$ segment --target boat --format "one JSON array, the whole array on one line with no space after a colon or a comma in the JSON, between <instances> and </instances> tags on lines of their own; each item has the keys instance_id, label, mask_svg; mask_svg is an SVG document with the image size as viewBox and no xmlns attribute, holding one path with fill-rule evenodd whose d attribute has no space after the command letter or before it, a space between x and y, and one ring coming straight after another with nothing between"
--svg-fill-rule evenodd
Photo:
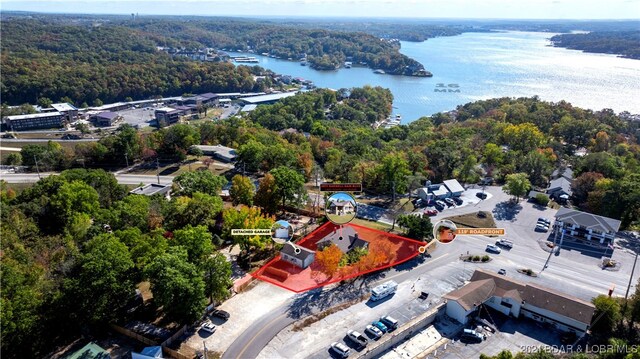
<instances>
[{"instance_id":1,"label":"boat","mask_svg":"<svg viewBox=\"0 0 640 359\"><path fill-rule=\"evenodd\" d=\"M351 68L352 66L352 62L345 62L344 65L345 68Z\"/></svg>"},{"instance_id":2,"label":"boat","mask_svg":"<svg viewBox=\"0 0 640 359\"><path fill-rule=\"evenodd\" d=\"M299 63L301 64L299 65L303 66L307 66L307 62L305 61L303 61Z\"/></svg>"},{"instance_id":3,"label":"boat","mask_svg":"<svg viewBox=\"0 0 640 359\"><path fill-rule=\"evenodd\" d=\"M377 69L373 71L375 72L373 73L378 74L385 74L385 71L381 69Z\"/></svg>"}]
</instances>

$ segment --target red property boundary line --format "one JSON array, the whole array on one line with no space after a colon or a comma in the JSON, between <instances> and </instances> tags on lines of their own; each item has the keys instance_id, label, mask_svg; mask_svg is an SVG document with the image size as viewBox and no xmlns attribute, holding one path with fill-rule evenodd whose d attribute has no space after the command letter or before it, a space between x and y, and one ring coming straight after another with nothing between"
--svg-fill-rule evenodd
<instances>
[{"instance_id":1,"label":"red property boundary line","mask_svg":"<svg viewBox=\"0 0 640 359\"><path fill-rule=\"evenodd\" d=\"M266 276L262 276L257 273L281 259L280 255L273 258L273 259L250 274L254 278L264 281L295 293L300 293L323 287L332 284L341 282L345 280L382 270L404 263L414 258L421 253L417 252L416 253L402 260L395 262L376 268L365 271L352 274L335 281L330 281L307 288L299 290L295 290L269 278ZM427 243L382 231L359 225L353 224L347 224L350 226L370 231L376 232L382 235L410 242L421 245L427 245ZM301 240L302 241L311 236L325 227L331 225L339 227L331 222L327 222L310 233Z\"/></svg>"}]
</instances>

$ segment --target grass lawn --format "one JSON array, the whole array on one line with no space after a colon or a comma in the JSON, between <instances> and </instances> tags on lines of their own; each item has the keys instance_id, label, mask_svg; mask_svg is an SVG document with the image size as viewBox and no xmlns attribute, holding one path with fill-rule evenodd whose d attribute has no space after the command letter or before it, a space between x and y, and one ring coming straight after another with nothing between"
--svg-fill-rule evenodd
<instances>
[{"instance_id":1,"label":"grass lawn","mask_svg":"<svg viewBox=\"0 0 640 359\"><path fill-rule=\"evenodd\" d=\"M161 176L176 176L184 172L194 171L207 167L202 162L203 159L210 158L209 156L200 156L202 157L189 156L189 159L183 163L169 163L161 165L159 169ZM208 166L210 167L207 169L215 175L221 175L230 170L228 167L222 166L219 163L215 162ZM135 174L156 175L158 171L153 165L152 167L138 168L129 173Z\"/></svg>"},{"instance_id":2,"label":"grass lawn","mask_svg":"<svg viewBox=\"0 0 640 359\"><path fill-rule=\"evenodd\" d=\"M355 217L355 213L351 213L353 214L339 215L331 214L327 214L327 217L335 223L346 223L348 222Z\"/></svg>"},{"instance_id":3,"label":"grass lawn","mask_svg":"<svg viewBox=\"0 0 640 359\"><path fill-rule=\"evenodd\" d=\"M473 228L496 228L495 222L491 213L484 211L486 218L481 218L477 216L477 212L467 214L443 218L449 220L462 227Z\"/></svg>"},{"instance_id":4,"label":"grass lawn","mask_svg":"<svg viewBox=\"0 0 640 359\"><path fill-rule=\"evenodd\" d=\"M350 223L351 223L378 230L389 232L392 226L387 224L382 223L373 221L370 221L358 218L354 218ZM400 233L394 230L393 232L396 233Z\"/></svg>"}]
</instances>

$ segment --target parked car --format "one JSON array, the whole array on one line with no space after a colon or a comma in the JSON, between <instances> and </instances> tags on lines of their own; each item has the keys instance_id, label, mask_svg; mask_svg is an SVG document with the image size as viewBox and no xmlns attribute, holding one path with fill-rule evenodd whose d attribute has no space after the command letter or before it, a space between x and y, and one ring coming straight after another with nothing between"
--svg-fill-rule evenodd
<instances>
[{"instance_id":1,"label":"parked car","mask_svg":"<svg viewBox=\"0 0 640 359\"><path fill-rule=\"evenodd\" d=\"M205 331L213 334L216 330L216 326L210 321L206 321L201 327L201 329Z\"/></svg>"},{"instance_id":2,"label":"parked car","mask_svg":"<svg viewBox=\"0 0 640 359\"><path fill-rule=\"evenodd\" d=\"M445 207L444 204L438 203L441 201L438 201L434 203L434 207L439 211L443 211Z\"/></svg>"},{"instance_id":3,"label":"parked car","mask_svg":"<svg viewBox=\"0 0 640 359\"><path fill-rule=\"evenodd\" d=\"M463 200L461 198L457 197L453 197L452 199L455 203L455 204L459 206L463 204Z\"/></svg>"},{"instance_id":4,"label":"parked car","mask_svg":"<svg viewBox=\"0 0 640 359\"><path fill-rule=\"evenodd\" d=\"M444 200L446 204L450 207L455 205L455 201L453 199L449 198L445 198Z\"/></svg>"},{"instance_id":5,"label":"parked car","mask_svg":"<svg viewBox=\"0 0 640 359\"><path fill-rule=\"evenodd\" d=\"M367 325L364 331L372 335L374 338L379 339L384 333L379 329L378 328L371 325Z\"/></svg>"},{"instance_id":6,"label":"parked car","mask_svg":"<svg viewBox=\"0 0 640 359\"><path fill-rule=\"evenodd\" d=\"M487 244L486 249L486 251L493 252L498 254L501 253L501 249L495 245L493 244Z\"/></svg>"},{"instance_id":7,"label":"parked car","mask_svg":"<svg viewBox=\"0 0 640 359\"><path fill-rule=\"evenodd\" d=\"M539 223L537 223L535 227L535 229L536 231L547 232L549 228L549 226L545 224Z\"/></svg>"},{"instance_id":8,"label":"parked car","mask_svg":"<svg viewBox=\"0 0 640 359\"><path fill-rule=\"evenodd\" d=\"M487 198L487 194L483 192L480 192L476 193L476 196L481 199L483 200Z\"/></svg>"},{"instance_id":9,"label":"parked car","mask_svg":"<svg viewBox=\"0 0 640 359\"><path fill-rule=\"evenodd\" d=\"M392 317L388 315L381 317L380 320L386 326L390 329L394 329L393 330L397 329L398 325L398 321Z\"/></svg>"},{"instance_id":10,"label":"parked car","mask_svg":"<svg viewBox=\"0 0 640 359\"><path fill-rule=\"evenodd\" d=\"M513 248L513 242L507 239L502 238L497 241L496 240L496 245L504 247L509 249Z\"/></svg>"},{"instance_id":11,"label":"parked car","mask_svg":"<svg viewBox=\"0 0 640 359\"><path fill-rule=\"evenodd\" d=\"M365 336L358 332L353 330L349 330L347 333L347 337L356 344L360 348L366 347L368 343L368 339Z\"/></svg>"},{"instance_id":12,"label":"parked car","mask_svg":"<svg viewBox=\"0 0 640 359\"><path fill-rule=\"evenodd\" d=\"M438 210L426 209L423 213L428 216L434 216L438 214Z\"/></svg>"},{"instance_id":13,"label":"parked car","mask_svg":"<svg viewBox=\"0 0 640 359\"><path fill-rule=\"evenodd\" d=\"M423 206L424 205L424 201L421 199L417 199L416 201L415 199L414 206L417 207L418 207L418 208Z\"/></svg>"},{"instance_id":14,"label":"parked car","mask_svg":"<svg viewBox=\"0 0 640 359\"><path fill-rule=\"evenodd\" d=\"M549 219L540 217L539 219L538 217L538 223L543 222L541 223L546 223L548 225L552 224L551 223L551 221Z\"/></svg>"},{"instance_id":15,"label":"parked car","mask_svg":"<svg viewBox=\"0 0 640 359\"><path fill-rule=\"evenodd\" d=\"M387 329L386 325L379 321L374 321L372 324L373 326L378 328L378 329L384 333L387 333L388 331L388 327Z\"/></svg>"},{"instance_id":16,"label":"parked car","mask_svg":"<svg viewBox=\"0 0 640 359\"><path fill-rule=\"evenodd\" d=\"M478 333L474 330L470 329L464 329L461 337L461 341L466 342L474 343L478 343L482 342L485 338L483 334Z\"/></svg>"},{"instance_id":17,"label":"parked car","mask_svg":"<svg viewBox=\"0 0 640 359\"><path fill-rule=\"evenodd\" d=\"M223 310L220 310L216 309L211 312L211 315L219 318L224 320L228 320L230 318L230 314L227 312Z\"/></svg>"},{"instance_id":18,"label":"parked car","mask_svg":"<svg viewBox=\"0 0 640 359\"><path fill-rule=\"evenodd\" d=\"M502 275L506 275L506 270L504 269L500 269L498 272L498 274Z\"/></svg>"},{"instance_id":19,"label":"parked car","mask_svg":"<svg viewBox=\"0 0 640 359\"><path fill-rule=\"evenodd\" d=\"M347 358L348 357L350 353L350 349L344 344L339 342L333 342L331 345L331 349L343 358Z\"/></svg>"}]
</instances>

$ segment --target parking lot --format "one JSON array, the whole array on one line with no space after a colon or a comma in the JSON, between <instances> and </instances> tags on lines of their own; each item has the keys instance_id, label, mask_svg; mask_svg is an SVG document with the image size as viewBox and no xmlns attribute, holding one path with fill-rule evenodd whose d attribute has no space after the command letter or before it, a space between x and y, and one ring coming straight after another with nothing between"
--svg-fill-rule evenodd
<instances>
[{"instance_id":1,"label":"parking lot","mask_svg":"<svg viewBox=\"0 0 640 359\"><path fill-rule=\"evenodd\" d=\"M141 128L148 126L153 122L155 122L154 113L155 107L149 107L147 108L129 109L116 112L124 118L124 122L133 126L137 126Z\"/></svg>"},{"instance_id":2,"label":"parking lot","mask_svg":"<svg viewBox=\"0 0 640 359\"><path fill-rule=\"evenodd\" d=\"M498 331L494 333L483 331L488 338L480 343L465 343L459 340L459 335L453 338L446 348L440 347L438 350L438 359L459 359L478 358L482 353L491 356L498 354L501 350L507 350L514 353L524 351L530 351L534 348L542 346L553 346L557 347L561 346L560 337L560 333L554 330L547 328L528 319L522 319L504 318L498 326Z\"/></svg>"}]
</instances>

